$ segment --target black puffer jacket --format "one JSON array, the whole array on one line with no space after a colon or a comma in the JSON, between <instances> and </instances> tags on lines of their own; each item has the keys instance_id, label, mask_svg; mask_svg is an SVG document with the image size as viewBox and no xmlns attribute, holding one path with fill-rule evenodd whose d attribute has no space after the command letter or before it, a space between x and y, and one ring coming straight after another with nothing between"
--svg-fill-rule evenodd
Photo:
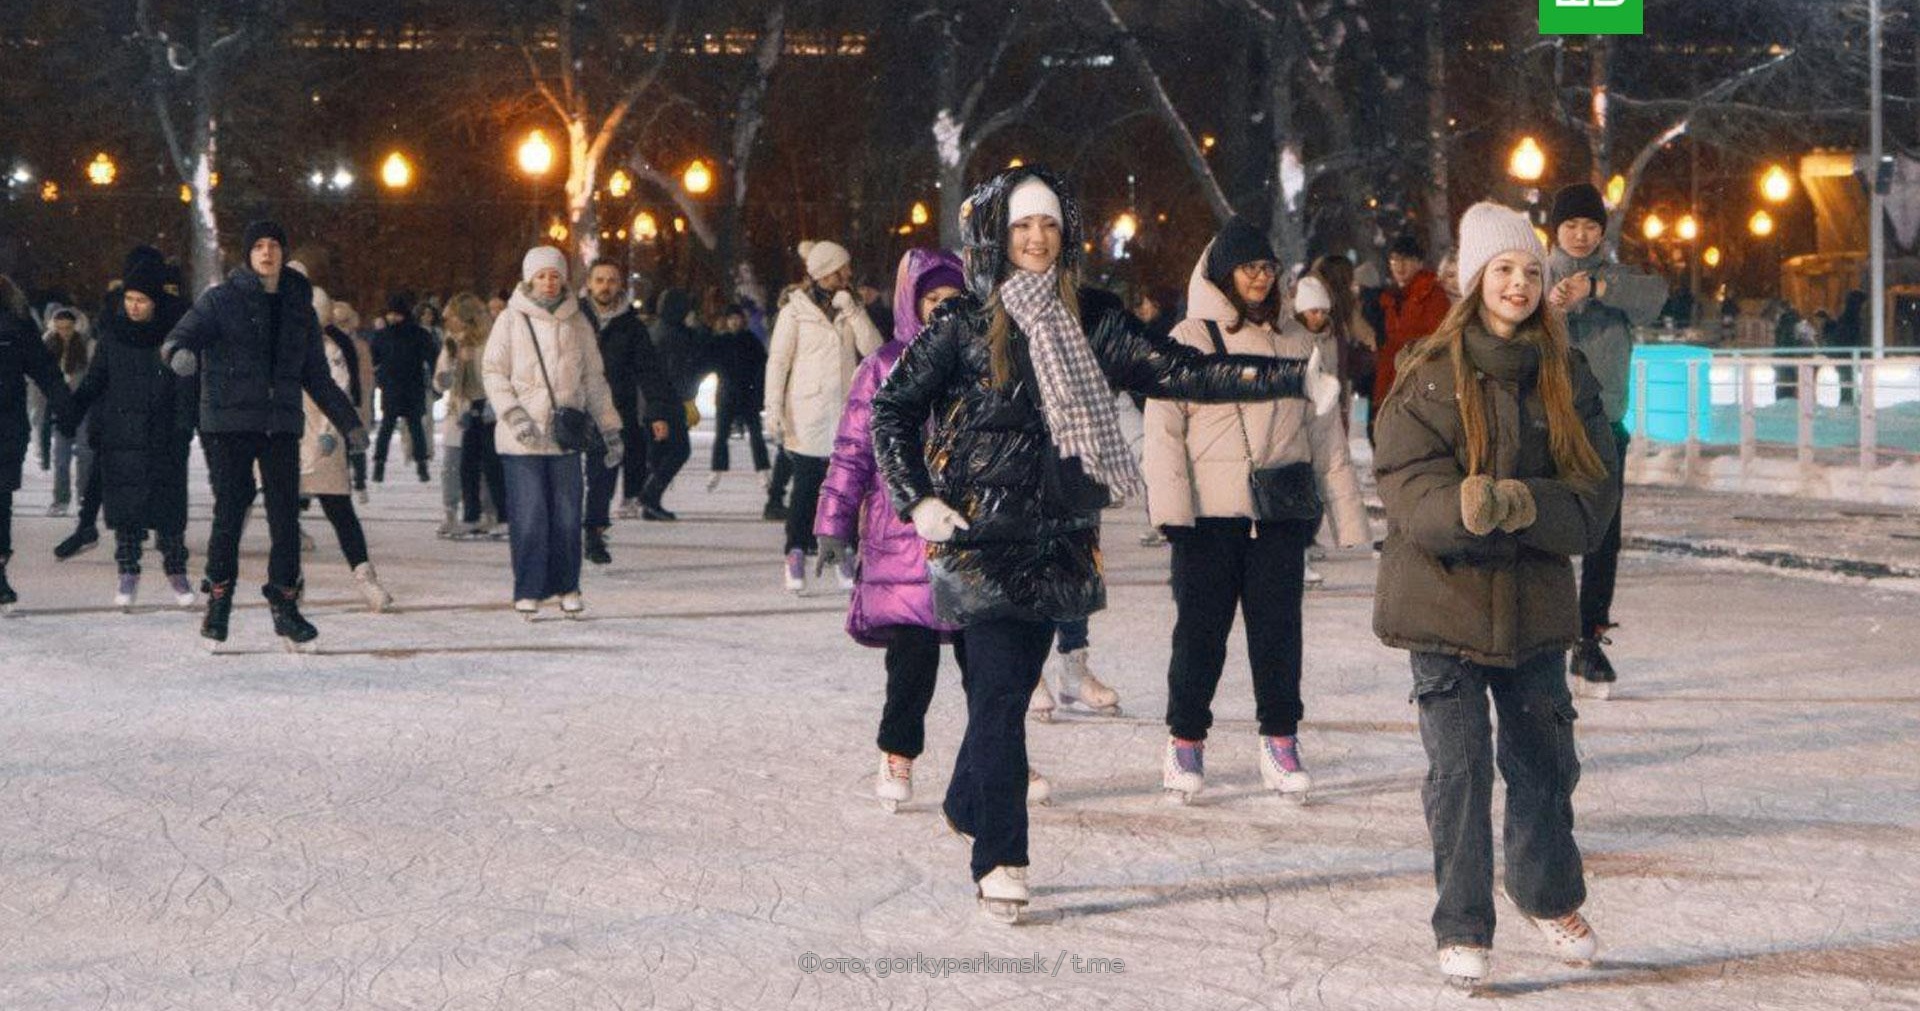
<instances>
[{"instance_id":1,"label":"black puffer jacket","mask_svg":"<svg viewBox=\"0 0 1920 1011\"><path fill-rule=\"evenodd\" d=\"M930 573L940 618L958 625L1001 617L1054 622L1082 617L1105 606L1098 542L1099 510L1110 503L1105 489L1084 475L1077 461L1061 459L1054 447L1036 392L1026 339L1015 325L1009 333L1018 363L1017 377L1000 390L992 386L987 314L972 296L956 296L937 309L928 327L907 349L872 402L873 452L898 514L908 519L915 503L936 495L964 515L971 526L946 543L929 546ZM1201 401L1253 400L1302 395L1305 360L1206 355L1165 337L1151 338L1114 295L1090 289L1080 292L1081 315L1090 346L1112 385L1149 396Z\"/></svg>"},{"instance_id":2,"label":"black puffer jacket","mask_svg":"<svg viewBox=\"0 0 1920 1011\"><path fill-rule=\"evenodd\" d=\"M197 413L196 383L175 375L162 361L158 350L168 331L158 318L142 325L116 313L101 320L102 335L88 371L74 392L73 419L92 409L92 437L96 440L107 526L115 529L130 528L174 532L185 527L187 503L187 454Z\"/></svg>"},{"instance_id":3,"label":"black puffer jacket","mask_svg":"<svg viewBox=\"0 0 1920 1011\"><path fill-rule=\"evenodd\" d=\"M162 344L162 358L169 361L177 350L188 350L199 355L200 405L199 429L209 435L246 432L300 436L306 426L302 393L311 395L343 433L362 426L348 395L332 381L307 280L295 271L282 271L279 287L278 330L271 328L275 308L258 275L244 267L235 269L223 283L203 293Z\"/></svg>"},{"instance_id":4,"label":"black puffer jacket","mask_svg":"<svg viewBox=\"0 0 1920 1011\"><path fill-rule=\"evenodd\" d=\"M0 304L0 494L18 490L30 433L25 382L32 381L48 398L56 412L66 412L70 391L52 354L28 320Z\"/></svg>"},{"instance_id":5,"label":"black puffer jacket","mask_svg":"<svg viewBox=\"0 0 1920 1011\"><path fill-rule=\"evenodd\" d=\"M709 361L705 340L686 325L685 320L694 305L691 295L683 289L669 288L661 294L658 315L651 328L653 342L678 397L682 400L692 400L696 397L701 380L713 367Z\"/></svg>"},{"instance_id":6,"label":"black puffer jacket","mask_svg":"<svg viewBox=\"0 0 1920 1011\"><path fill-rule=\"evenodd\" d=\"M386 327L374 335L372 343L377 385L381 394L383 412L397 416L412 416L424 413L428 399L427 392L440 345L428 330L409 319Z\"/></svg>"},{"instance_id":7,"label":"black puffer jacket","mask_svg":"<svg viewBox=\"0 0 1920 1011\"><path fill-rule=\"evenodd\" d=\"M684 409L665 365L655 348L649 330L633 309L629 308L604 322L594 313L589 300L582 298L581 309L598 336L606 379L624 427L637 427L644 423L667 420L676 415L684 416Z\"/></svg>"}]
</instances>

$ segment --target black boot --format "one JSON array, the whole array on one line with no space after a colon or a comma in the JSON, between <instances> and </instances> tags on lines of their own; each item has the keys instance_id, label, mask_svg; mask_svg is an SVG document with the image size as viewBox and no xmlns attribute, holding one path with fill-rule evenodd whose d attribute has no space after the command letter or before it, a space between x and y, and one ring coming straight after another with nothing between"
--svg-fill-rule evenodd
<instances>
[{"instance_id":1,"label":"black boot","mask_svg":"<svg viewBox=\"0 0 1920 1011\"><path fill-rule=\"evenodd\" d=\"M206 609L200 634L210 645L225 642L228 636L230 616L233 604L232 596L234 587L233 581L218 583L203 580L201 590L206 596Z\"/></svg>"},{"instance_id":2,"label":"black boot","mask_svg":"<svg viewBox=\"0 0 1920 1011\"><path fill-rule=\"evenodd\" d=\"M298 609L300 587L284 588L266 585L261 588L270 606L275 633L282 637L290 651L300 652L302 647L316 639L318 635L317 629L303 618Z\"/></svg>"},{"instance_id":3,"label":"black boot","mask_svg":"<svg viewBox=\"0 0 1920 1011\"><path fill-rule=\"evenodd\" d=\"M83 523L70 535L56 546L53 553L57 561L65 561L96 546L99 541L99 534L95 525Z\"/></svg>"},{"instance_id":4,"label":"black boot","mask_svg":"<svg viewBox=\"0 0 1920 1011\"><path fill-rule=\"evenodd\" d=\"M386 463L385 459L375 459L373 466L373 471L372 480L376 483L383 483Z\"/></svg>"},{"instance_id":5,"label":"black boot","mask_svg":"<svg viewBox=\"0 0 1920 1011\"><path fill-rule=\"evenodd\" d=\"M658 496L643 498L641 514L643 521L664 521L669 522L678 520L677 514L666 509Z\"/></svg>"},{"instance_id":6,"label":"black boot","mask_svg":"<svg viewBox=\"0 0 1920 1011\"><path fill-rule=\"evenodd\" d=\"M769 500L764 506L762 515L763 521L772 522L784 522L787 517L786 507L781 502Z\"/></svg>"},{"instance_id":7,"label":"black boot","mask_svg":"<svg viewBox=\"0 0 1920 1011\"><path fill-rule=\"evenodd\" d=\"M595 565L608 565L612 560L607 545L604 529L588 527L584 531L584 558Z\"/></svg>"},{"instance_id":8,"label":"black boot","mask_svg":"<svg viewBox=\"0 0 1920 1011\"><path fill-rule=\"evenodd\" d=\"M11 556L10 555L0 555L0 610L10 609L19 599L7 579L6 573L7 565Z\"/></svg>"},{"instance_id":9,"label":"black boot","mask_svg":"<svg viewBox=\"0 0 1920 1011\"><path fill-rule=\"evenodd\" d=\"M1610 698L1613 684L1616 680L1615 670L1602 648L1602 644L1612 644L1604 633L1612 626L1602 625L1594 627L1591 636L1578 640L1570 656L1569 671L1576 679L1576 692L1580 697L1604 700Z\"/></svg>"},{"instance_id":10,"label":"black boot","mask_svg":"<svg viewBox=\"0 0 1920 1011\"><path fill-rule=\"evenodd\" d=\"M429 467L427 461L416 461L416 466L419 482L426 483L431 480Z\"/></svg>"}]
</instances>

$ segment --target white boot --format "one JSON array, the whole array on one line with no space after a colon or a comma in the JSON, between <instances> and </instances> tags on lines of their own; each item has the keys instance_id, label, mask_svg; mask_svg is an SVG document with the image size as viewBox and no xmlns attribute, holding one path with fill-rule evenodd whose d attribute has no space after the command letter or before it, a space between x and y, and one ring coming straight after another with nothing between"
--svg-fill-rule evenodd
<instances>
[{"instance_id":1,"label":"white boot","mask_svg":"<svg viewBox=\"0 0 1920 1011\"><path fill-rule=\"evenodd\" d=\"M114 600L114 605L124 611L130 611L136 602L137 596L139 577L138 573L120 573Z\"/></svg>"},{"instance_id":2,"label":"white boot","mask_svg":"<svg viewBox=\"0 0 1920 1011\"><path fill-rule=\"evenodd\" d=\"M1163 787L1169 798L1183 805L1192 803L1204 787L1204 741L1184 742L1177 738L1169 736L1163 757Z\"/></svg>"},{"instance_id":3,"label":"white boot","mask_svg":"<svg viewBox=\"0 0 1920 1011\"><path fill-rule=\"evenodd\" d=\"M1050 806L1052 794L1050 781L1030 766L1027 786L1026 803L1030 806Z\"/></svg>"},{"instance_id":4,"label":"white boot","mask_svg":"<svg viewBox=\"0 0 1920 1011\"><path fill-rule=\"evenodd\" d=\"M447 509L444 513L443 523L436 529L436 536L443 539L453 538L463 530L463 525L459 522L455 510Z\"/></svg>"},{"instance_id":5,"label":"white boot","mask_svg":"<svg viewBox=\"0 0 1920 1011\"><path fill-rule=\"evenodd\" d=\"M1304 804L1311 786L1311 779L1300 759L1297 736L1289 737L1261 736L1259 764L1263 786L1289 800Z\"/></svg>"},{"instance_id":6,"label":"white boot","mask_svg":"<svg viewBox=\"0 0 1920 1011\"><path fill-rule=\"evenodd\" d=\"M1056 705L1054 697L1043 676L1037 681L1029 703L1028 716L1036 722L1048 723L1052 721Z\"/></svg>"},{"instance_id":7,"label":"white boot","mask_svg":"<svg viewBox=\"0 0 1920 1011\"><path fill-rule=\"evenodd\" d=\"M393 604L393 598L378 582L376 573L371 562L364 562L353 568L353 575L371 611L378 613L387 611Z\"/></svg>"},{"instance_id":8,"label":"white boot","mask_svg":"<svg viewBox=\"0 0 1920 1011\"><path fill-rule=\"evenodd\" d=\"M993 868L990 873L976 882L976 892L983 915L994 921L1005 924L1016 924L1030 901L1026 867L1004 865Z\"/></svg>"},{"instance_id":9,"label":"white boot","mask_svg":"<svg viewBox=\"0 0 1920 1011\"><path fill-rule=\"evenodd\" d=\"M895 813L900 805L910 802L912 797L912 759L882 751L880 758L880 766L876 780L875 793L882 807L890 813Z\"/></svg>"},{"instance_id":10,"label":"white boot","mask_svg":"<svg viewBox=\"0 0 1920 1011\"><path fill-rule=\"evenodd\" d=\"M570 620L578 620L584 616L584 605L581 594L577 591L561 595L559 603L563 616Z\"/></svg>"},{"instance_id":11,"label":"white boot","mask_svg":"<svg viewBox=\"0 0 1920 1011\"><path fill-rule=\"evenodd\" d=\"M1465 945L1452 945L1439 950L1440 969L1449 985L1466 990L1472 990L1484 984L1490 974L1490 948Z\"/></svg>"},{"instance_id":12,"label":"white boot","mask_svg":"<svg viewBox=\"0 0 1920 1011\"><path fill-rule=\"evenodd\" d=\"M1119 694L1092 674L1086 647L1063 654L1061 663L1059 701L1063 706L1103 715L1120 715Z\"/></svg>"},{"instance_id":13,"label":"white boot","mask_svg":"<svg viewBox=\"0 0 1920 1011\"><path fill-rule=\"evenodd\" d=\"M516 599L513 605L515 612L522 616L528 623L536 620L539 608L539 601L532 599Z\"/></svg>"},{"instance_id":14,"label":"white boot","mask_svg":"<svg viewBox=\"0 0 1920 1011\"><path fill-rule=\"evenodd\" d=\"M1523 909L1522 914L1545 937L1554 956L1569 965L1581 967L1592 966L1600 947L1597 936L1580 912L1576 910L1560 917L1549 919L1536 919L1526 914Z\"/></svg>"},{"instance_id":15,"label":"white boot","mask_svg":"<svg viewBox=\"0 0 1920 1011\"><path fill-rule=\"evenodd\" d=\"M717 471L710 474L705 486L705 490L709 493L714 492L718 488L722 481L725 473Z\"/></svg>"}]
</instances>

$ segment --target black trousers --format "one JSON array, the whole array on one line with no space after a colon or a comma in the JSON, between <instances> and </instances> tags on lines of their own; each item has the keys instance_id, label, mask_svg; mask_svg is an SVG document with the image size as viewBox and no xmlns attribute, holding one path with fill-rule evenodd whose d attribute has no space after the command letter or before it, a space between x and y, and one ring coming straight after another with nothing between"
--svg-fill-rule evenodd
<instances>
[{"instance_id":1,"label":"black trousers","mask_svg":"<svg viewBox=\"0 0 1920 1011\"><path fill-rule=\"evenodd\" d=\"M215 584L232 582L237 578L239 545L247 517L257 492L264 494L270 541L268 577L271 585L289 590L300 583L300 555L298 503L299 435L251 433L203 433L215 499L213 521L207 552L206 578ZM257 464L261 482L256 486L254 471Z\"/></svg>"},{"instance_id":2,"label":"black trousers","mask_svg":"<svg viewBox=\"0 0 1920 1011\"><path fill-rule=\"evenodd\" d=\"M610 468L605 466L605 452L582 453L585 483L584 525L586 529L605 529L611 526L611 504L618 487L621 471L619 467Z\"/></svg>"},{"instance_id":3,"label":"black trousers","mask_svg":"<svg viewBox=\"0 0 1920 1011\"><path fill-rule=\"evenodd\" d=\"M793 475L793 467L791 455L782 447L776 447L768 492L769 496L768 503L784 505Z\"/></svg>"},{"instance_id":4,"label":"black trousers","mask_svg":"<svg viewBox=\"0 0 1920 1011\"><path fill-rule=\"evenodd\" d=\"M369 560L366 538L350 495L318 495L311 497L320 503L323 514L332 528L344 556L350 568L354 568Z\"/></svg>"},{"instance_id":5,"label":"black trousers","mask_svg":"<svg viewBox=\"0 0 1920 1011\"><path fill-rule=\"evenodd\" d=\"M1260 734L1271 736L1295 735L1304 712L1300 689L1303 646L1302 623L1305 553L1319 525L1309 521L1286 521L1256 524L1246 519L1200 518L1191 529L1175 528L1170 538L1172 582L1177 614L1168 673L1167 723L1173 737L1204 741L1213 720L1211 705L1222 673L1236 609L1243 615Z\"/></svg>"},{"instance_id":6,"label":"black trousers","mask_svg":"<svg viewBox=\"0 0 1920 1011\"><path fill-rule=\"evenodd\" d=\"M425 474L427 460L430 455L430 448L420 416L413 414L399 414L389 411L381 417L378 429L374 455L376 463L383 466L388 459L390 442L397 424L405 423L413 449L413 457L420 471Z\"/></svg>"},{"instance_id":7,"label":"black trousers","mask_svg":"<svg viewBox=\"0 0 1920 1011\"><path fill-rule=\"evenodd\" d=\"M885 650L886 692L877 740L878 747L883 751L908 758L917 758L924 750L925 717L934 694L940 657L940 634L926 627L902 625L894 627Z\"/></svg>"},{"instance_id":8,"label":"black trousers","mask_svg":"<svg viewBox=\"0 0 1920 1011\"><path fill-rule=\"evenodd\" d=\"M724 473L730 469L730 436L736 425L746 428L754 470L760 472L768 470L770 465L767 447L757 406L751 409L723 404L717 413L715 437L711 455L711 471Z\"/></svg>"},{"instance_id":9,"label":"black trousers","mask_svg":"<svg viewBox=\"0 0 1920 1011\"><path fill-rule=\"evenodd\" d=\"M792 494L785 523L785 553L800 549L811 555L818 549L813 531L820 490L827 473L830 458L810 456L790 452L785 455L791 462L793 477Z\"/></svg>"},{"instance_id":10,"label":"black trousers","mask_svg":"<svg viewBox=\"0 0 1920 1011\"><path fill-rule=\"evenodd\" d=\"M462 489L463 521L470 524L479 522L482 512L481 484L484 480L494 515L503 522L507 517L504 470L495 442L496 423L471 424L463 434L460 472Z\"/></svg>"},{"instance_id":11,"label":"black trousers","mask_svg":"<svg viewBox=\"0 0 1920 1011\"><path fill-rule=\"evenodd\" d=\"M1048 656L1054 633L1053 623L1000 620L972 624L962 632L956 652L961 658L962 679L967 699L968 721L943 806L944 813L961 831L974 836L970 867L976 881L996 867L1028 865L1026 708Z\"/></svg>"},{"instance_id":12,"label":"black trousers","mask_svg":"<svg viewBox=\"0 0 1920 1011\"><path fill-rule=\"evenodd\" d=\"M647 478L640 497L641 501L659 507L665 492L691 455L690 437L683 412L667 419L668 433L666 438L652 441L647 450Z\"/></svg>"},{"instance_id":13,"label":"black trousers","mask_svg":"<svg viewBox=\"0 0 1920 1011\"><path fill-rule=\"evenodd\" d=\"M11 555L12 551L11 537L13 513L13 491L0 491L0 559L4 559Z\"/></svg>"},{"instance_id":14,"label":"black trousers","mask_svg":"<svg viewBox=\"0 0 1920 1011\"><path fill-rule=\"evenodd\" d=\"M147 531L145 527L127 527L114 530L116 543L115 557L118 571L123 574L139 574ZM156 546L162 556L163 570L167 575L185 574L187 570L188 551L182 532L156 532Z\"/></svg>"},{"instance_id":15,"label":"black trousers","mask_svg":"<svg viewBox=\"0 0 1920 1011\"><path fill-rule=\"evenodd\" d=\"M620 469L621 486L623 499L636 501L641 498L645 485L647 470L647 445L650 435L650 426L642 423L623 424L622 435L625 450Z\"/></svg>"},{"instance_id":16,"label":"black trousers","mask_svg":"<svg viewBox=\"0 0 1920 1011\"><path fill-rule=\"evenodd\" d=\"M1611 611L1617 580L1618 562L1622 540L1622 515L1625 499L1621 497L1622 506L1616 509L1605 536L1597 550L1582 558L1579 597L1582 636L1589 636L1612 626ZM1620 466L1611 477L1617 493L1624 492L1624 465L1629 438L1622 427L1615 426L1615 436Z\"/></svg>"},{"instance_id":17,"label":"black trousers","mask_svg":"<svg viewBox=\"0 0 1920 1011\"><path fill-rule=\"evenodd\" d=\"M103 501L103 494L101 473L103 469L97 462L100 458L96 455L96 465L87 469L87 473L82 481L77 526L82 529L96 526Z\"/></svg>"}]
</instances>

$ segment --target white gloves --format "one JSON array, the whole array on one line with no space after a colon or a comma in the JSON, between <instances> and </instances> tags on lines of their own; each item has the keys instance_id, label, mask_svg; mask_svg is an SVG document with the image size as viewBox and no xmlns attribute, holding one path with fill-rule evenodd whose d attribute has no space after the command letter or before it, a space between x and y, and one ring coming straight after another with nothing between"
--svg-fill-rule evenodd
<instances>
[{"instance_id":1,"label":"white gloves","mask_svg":"<svg viewBox=\"0 0 1920 1011\"><path fill-rule=\"evenodd\" d=\"M515 408L500 420L508 426L522 447L530 449L538 446L544 441L540 427L533 419L528 412L521 408Z\"/></svg>"},{"instance_id":2,"label":"white gloves","mask_svg":"<svg viewBox=\"0 0 1920 1011\"><path fill-rule=\"evenodd\" d=\"M923 540L932 543L944 543L952 538L956 529L969 529L969 525L961 514L937 497L928 497L917 503L909 513L918 536Z\"/></svg>"},{"instance_id":3,"label":"white gloves","mask_svg":"<svg viewBox=\"0 0 1920 1011\"><path fill-rule=\"evenodd\" d=\"M1315 415L1324 415L1336 409L1339 405L1341 382L1337 377L1325 371L1321 366L1321 351L1316 346L1308 357L1304 379L1305 390L1315 409Z\"/></svg>"},{"instance_id":4,"label":"white gloves","mask_svg":"<svg viewBox=\"0 0 1920 1011\"><path fill-rule=\"evenodd\" d=\"M831 302L832 306L841 312L854 311L858 306L857 296L849 289L842 289L833 295Z\"/></svg>"},{"instance_id":5,"label":"white gloves","mask_svg":"<svg viewBox=\"0 0 1920 1011\"><path fill-rule=\"evenodd\" d=\"M606 447L603 462L604 469L612 470L619 467L624 457L624 447L622 437L618 431L603 434L603 439Z\"/></svg>"}]
</instances>

